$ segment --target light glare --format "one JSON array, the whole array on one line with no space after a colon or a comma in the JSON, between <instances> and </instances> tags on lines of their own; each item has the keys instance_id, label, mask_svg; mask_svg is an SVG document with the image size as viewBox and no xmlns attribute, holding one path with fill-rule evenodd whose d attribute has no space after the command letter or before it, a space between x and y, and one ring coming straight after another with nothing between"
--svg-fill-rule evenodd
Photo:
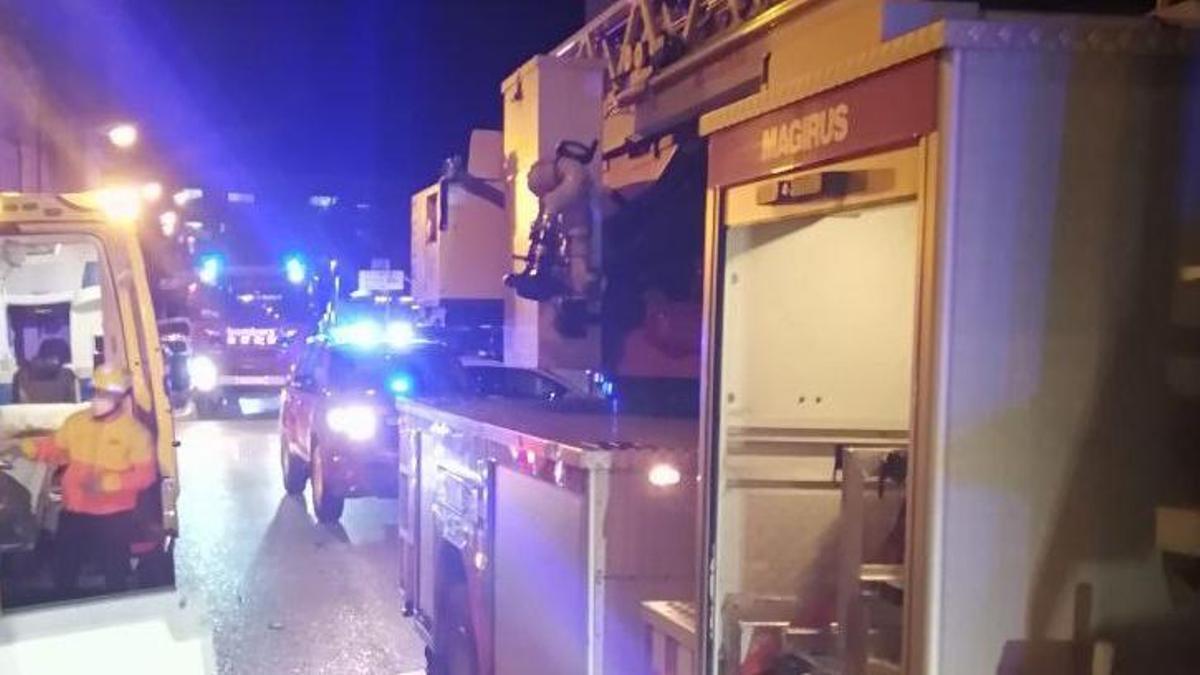
<instances>
[{"instance_id":1,"label":"light glare","mask_svg":"<svg viewBox=\"0 0 1200 675\"><path fill-rule=\"evenodd\" d=\"M393 321L388 324L386 330L386 338L389 344L395 348L402 348L410 346L415 338L415 330L411 323L404 321Z\"/></svg>"},{"instance_id":2,"label":"light glare","mask_svg":"<svg viewBox=\"0 0 1200 675\"><path fill-rule=\"evenodd\" d=\"M221 268L221 259L217 256L207 256L201 261L201 265L198 272L198 276L201 282L207 285L215 285L220 274Z\"/></svg>"},{"instance_id":3,"label":"light glare","mask_svg":"<svg viewBox=\"0 0 1200 675\"><path fill-rule=\"evenodd\" d=\"M205 393L213 391L217 387L219 372L216 364L210 357L203 355L197 355L188 360L188 371L192 386L199 391Z\"/></svg>"},{"instance_id":4,"label":"light glare","mask_svg":"<svg viewBox=\"0 0 1200 675\"><path fill-rule=\"evenodd\" d=\"M131 148L138 142L139 134L137 127L131 124L125 123L112 126L107 132L107 136L110 143L117 148L126 149Z\"/></svg>"},{"instance_id":5,"label":"light glare","mask_svg":"<svg viewBox=\"0 0 1200 675\"><path fill-rule=\"evenodd\" d=\"M285 271L287 279L292 285L300 285L304 283L307 277L307 268L303 261L298 257L289 257L285 263Z\"/></svg>"},{"instance_id":6,"label":"light glare","mask_svg":"<svg viewBox=\"0 0 1200 675\"><path fill-rule=\"evenodd\" d=\"M148 202L155 202L162 198L163 191L163 187L161 183L155 182L145 183L141 188L141 195L144 200Z\"/></svg>"},{"instance_id":7,"label":"light glare","mask_svg":"<svg viewBox=\"0 0 1200 675\"><path fill-rule=\"evenodd\" d=\"M651 484L657 487L668 487L676 485L681 481L681 473L677 468L669 464L661 463L653 466L648 473L648 479Z\"/></svg>"},{"instance_id":8,"label":"light glare","mask_svg":"<svg viewBox=\"0 0 1200 675\"><path fill-rule=\"evenodd\" d=\"M166 211L159 215L159 221L162 228L163 235L168 238L174 236L178 223L178 214L174 211Z\"/></svg>"},{"instance_id":9,"label":"light glare","mask_svg":"<svg viewBox=\"0 0 1200 675\"><path fill-rule=\"evenodd\" d=\"M375 435L378 418L377 413L368 405L349 405L332 408L326 413L326 423L331 430L344 435L348 438L355 441L367 441Z\"/></svg>"},{"instance_id":10,"label":"light glare","mask_svg":"<svg viewBox=\"0 0 1200 675\"><path fill-rule=\"evenodd\" d=\"M334 342L340 344L347 344L363 348L375 348L381 340L382 331L378 323L368 320L363 320L337 326L333 328L331 332Z\"/></svg>"},{"instance_id":11,"label":"light glare","mask_svg":"<svg viewBox=\"0 0 1200 675\"><path fill-rule=\"evenodd\" d=\"M138 190L130 187L112 187L99 190L97 199L101 209L109 220L128 223L137 219L140 214L142 206L142 201Z\"/></svg>"}]
</instances>

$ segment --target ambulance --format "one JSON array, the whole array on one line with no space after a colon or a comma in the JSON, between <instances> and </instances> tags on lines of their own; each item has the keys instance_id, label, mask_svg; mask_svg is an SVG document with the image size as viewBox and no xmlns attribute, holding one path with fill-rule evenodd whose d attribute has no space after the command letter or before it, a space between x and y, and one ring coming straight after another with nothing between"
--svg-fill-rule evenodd
<instances>
[{"instance_id":1,"label":"ambulance","mask_svg":"<svg viewBox=\"0 0 1200 675\"><path fill-rule=\"evenodd\" d=\"M173 546L178 533L176 506L178 496L177 445L168 390L176 384L167 379L145 268L136 232L140 205L136 190L109 189L87 193L52 195L5 194L0 197L0 434L6 441L51 433L70 415L87 407L93 394L92 374L102 363L130 371L135 414L151 433L156 476L153 484L139 495L136 508L136 535L130 550L130 591L109 593L97 571L84 567L76 594L65 598L50 581L60 496L55 472L22 459L0 463L0 672L12 675L91 671L133 673L210 673L213 664L211 644L193 609L174 593Z\"/></svg>"}]
</instances>

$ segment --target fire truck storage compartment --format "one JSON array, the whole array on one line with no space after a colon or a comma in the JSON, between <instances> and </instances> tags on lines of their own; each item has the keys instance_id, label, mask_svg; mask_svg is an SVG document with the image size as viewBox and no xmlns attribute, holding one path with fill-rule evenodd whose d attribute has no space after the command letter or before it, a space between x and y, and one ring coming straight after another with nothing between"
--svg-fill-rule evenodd
<instances>
[{"instance_id":1,"label":"fire truck storage compartment","mask_svg":"<svg viewBox=\"0 0 1200 675\"><path fill-rule=\"evenodd\" d=\"M901 661L905 491L902 479L885 474L888 461L906 461L910 433L921 233L918 148L909 147L737 186L724 191L719 295L720 357L717 363L719 420L715 632L724 642L723 668L734 673L765 634L774 632L785 648L839 672L856 672L841 663L851 647L875 663L897 664Z\"/></svg>"},{"instance_id":2,"label":"fire truck storage compartment","mask_svg":"<svg viewBox=\"0 0 1200 675\"><path fill-rule=\"evenodd\" d=\"M436 636L438 585L454 578L443 567L446 554L463 556L454 563L464 570L478 600L472 605L475 638L485 661L484 670L499 675L556 675L563 672L614 675L642 672L645 641L639 603L654 598L689 600L695 597L696 525L696 431L695 420L644 418L598 412L573 412L522 401L474 400L431 407L412 400L400 403L401 446L401 494L402 588L424 629ZM676 472L673 480L651 482L651 470L667 466Z\"/></svg>"},{"instance_id":3,"label":"fire truck storage compartment","mask_svg":"<svg viewBox=\"0 0 1200 675\"><path fill-rule=\"evenodd\" d=\"M499 582L495 588L495 604L498 620L494 626L497 648L495 670L496 674L553 673L587 673L589 624L586 609L588 602L588 529L586 495L566 490L508 467L497 468L496 490L495 575Z\"/></svg>"}]
</instances>

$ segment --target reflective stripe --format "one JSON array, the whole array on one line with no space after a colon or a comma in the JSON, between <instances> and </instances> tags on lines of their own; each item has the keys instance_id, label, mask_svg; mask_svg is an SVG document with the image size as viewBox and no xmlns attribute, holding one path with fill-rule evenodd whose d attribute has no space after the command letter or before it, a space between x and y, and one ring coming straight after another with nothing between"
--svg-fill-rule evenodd
<instances>
[{"instance_id":1,"label":"reflective stripe","mask_svg":"<svg viewBox=\"0 0 1200 675\"><path fill-rule=\"evenodd\" d=\"M105 515L134 509L139 492L152 485L157 476L153 455L152 438L148 430L129 413L122 413L111 419L97 420L86 410L71 415L54 435L27 440L22 449L31 457L50 464L67 466L62 478L63 507L66 511L94 515Z\"/></svg>"}]
</instances>

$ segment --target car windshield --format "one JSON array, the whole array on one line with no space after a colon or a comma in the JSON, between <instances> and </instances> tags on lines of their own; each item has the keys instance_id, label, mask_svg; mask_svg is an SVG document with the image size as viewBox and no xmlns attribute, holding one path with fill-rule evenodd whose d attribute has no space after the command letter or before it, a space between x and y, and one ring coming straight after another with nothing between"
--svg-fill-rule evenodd
<instances>
[{"instance_id":1,"label":"car windshield","mask_svg":"<svg viewBox=\"0 0 1200 675\"><path fill-rule=\"evenodd\" d=\"M335 348L331 353L329 368L331 386L336 389L385 389L402 396L438 397L460 395L466 391L465 378L460 364L444 347L430 344L414 346L404 350L379 350L350 347Z\"/></svg>"}]
</instances>

